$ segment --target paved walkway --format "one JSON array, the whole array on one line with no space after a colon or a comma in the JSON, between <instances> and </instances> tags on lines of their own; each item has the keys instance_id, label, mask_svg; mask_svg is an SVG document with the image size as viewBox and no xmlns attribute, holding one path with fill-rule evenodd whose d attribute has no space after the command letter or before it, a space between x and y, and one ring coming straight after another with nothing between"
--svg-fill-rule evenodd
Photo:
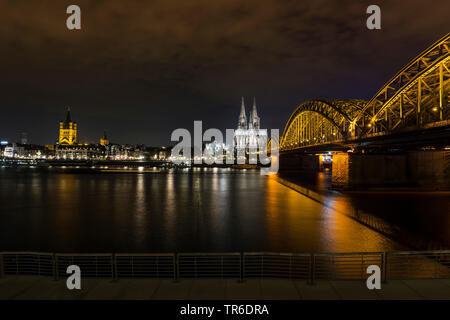
<instances>
[{"instance_id":1,"label":"paved walkway","mask_svg":"<svg viewBox=\"0 0 450 320\"><path fill-rule=\"evenodd\" d=\"M118 299L122 300L129 299L137 300L148 299L162 299L166 300L189 299L217 299L221 300L242 299L256 300L272 299L276 300L307 299L441 299L450 300L450 279L442 280L394 280L382 285L382 290L367 290L364 281L319 281L314 285L309 285L304 281L297 281L272 279L258 280L247 280L242 283L234 280L208 279L182 280L175 282L171 280L145 279L119 279L116 283L108 279L82 279L82 290L70 290L66 288L65 280L55 281L51 278L32 276L9 276L0 279L0 299L100 299L105 300Z\"/></svg>"}]
</instances>

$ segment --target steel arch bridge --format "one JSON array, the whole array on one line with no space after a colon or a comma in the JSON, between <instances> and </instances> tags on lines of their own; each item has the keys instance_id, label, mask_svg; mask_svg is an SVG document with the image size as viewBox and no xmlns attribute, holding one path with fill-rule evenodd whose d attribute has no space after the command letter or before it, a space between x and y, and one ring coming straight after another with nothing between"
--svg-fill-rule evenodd
<instances>
[{"instance_id":1,"label":"steel arch bridge","mask_svg":"<svg viewBox=\"0 0 450 320\"><path fill-rule=\"evenodd\" d=\"M280 142L280 152L323 144L337 143L369 137L387 135L397 132L450 125L450 32L448 34L432 45L413 60L401 70L380 89L373 98L367 101L355 99L345 100L309 100L299 105L291 115L284 129Z\"/></svg>"}]
</instances>

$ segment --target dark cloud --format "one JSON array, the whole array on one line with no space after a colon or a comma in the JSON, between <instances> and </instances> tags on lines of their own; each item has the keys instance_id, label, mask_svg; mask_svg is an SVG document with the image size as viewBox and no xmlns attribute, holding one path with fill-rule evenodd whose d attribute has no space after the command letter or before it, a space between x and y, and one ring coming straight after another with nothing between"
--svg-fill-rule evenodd
<instances>
[{"instance_id":1,"label":"dark cloud","mask_svg":"<svg viewBox=\"0 0 450 320\"><path fill-rule=\"evenodd\" d=\"M34 142L49 143L56 139L57 122L64 117L64 107L70 105L79 124L81 138L95 142L105 128L113 141L134 143L167 144L172 130L179 127L192 127L193 120L203 120L208 127L229 128L235 126L239 110L240 96L256 96L263 126L282 128L293 108L304 100L317 97L338 98L369 98L387 80L412 58L450 30L448 14L450 8L447 0L432 1L377 1L382 11L382 30L370 31L365 28L366 10L371 1L320 1L238 0L148 1L88 0L70 1L0 1L1 20L0 25L0 79L2 116L0 120L0 137L14 138L17 131L27 131ZM65 25L66 7L75 2L82 9L82 31L68 31Z\"/></svg>"}]
</instances>

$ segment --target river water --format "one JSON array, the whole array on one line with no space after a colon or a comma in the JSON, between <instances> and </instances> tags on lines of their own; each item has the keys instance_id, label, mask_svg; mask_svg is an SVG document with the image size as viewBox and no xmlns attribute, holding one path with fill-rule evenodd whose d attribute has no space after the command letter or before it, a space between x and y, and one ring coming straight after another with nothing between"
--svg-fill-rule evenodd
<instances>
[{"instance_id":1,"label":"river water","mask_svg":"<svg viewBox=\"0 0 450 320\"><path fill-rule=\"evenodd\" d=\"M157 173L66 173L64 169L0 168L0 251L101 252L211 252L265 251L286 252L321 252L384 251L410 249L407 242L390 237L346 214L355 206L364 207L364 213L378 215L415 235L420 235L420 239L449 239L450 220L448 194L397 195L353 194L332 193L325 196L324 201L316 201L280 183L275 176L261 176L258 170L200 169L169 170Z\"/></svg>"}]
</instances>

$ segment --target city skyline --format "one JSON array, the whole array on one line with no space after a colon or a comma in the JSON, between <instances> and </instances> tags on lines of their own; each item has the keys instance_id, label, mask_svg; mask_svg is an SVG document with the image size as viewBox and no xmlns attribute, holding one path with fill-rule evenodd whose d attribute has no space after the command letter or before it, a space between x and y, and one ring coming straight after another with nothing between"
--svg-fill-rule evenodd
<instances>
[{"instance_id":1,"label":"city skyline","mask_svg":"<svg viewBox=\"0 0 450 320\"><path fill-rule=\"evenodd\" d=\"M71 107L80 125L83 140L96 142L104 130L118 143L143 143L151 145L166 145L174 128L191 128L193 120L202 120L206 127L226 128L235 122L235 110L242 95L258 97L259 111L264 117L264 127L282 129L292 110L304 101L316 98L369 98L408 61L442 36L449 24L445 11L418 1L410 1L407 8L398 3L379 2L382 12L382 30L370 31L365 27L367 3L315 1L283 4L267 0L263 3L219 1L206 6L202 1L173 3L158 2L144 6L132 1L122 8L117 1L78 1L82 14L82 29L70 32L65 26L67 1L47 6L6 2L1 4L2 13L9 13L2 19L0 53L3 61L1 85L3 89L2 105L7 115L0 120L0 137L13 139L20 132L27 132L31 141L42 144L54 142L56 130L44 130L62 119L66 105ZM412 26L408 22L418 12L422 13Z\"/></svg>"},{"instance_id":2,"label":"city skyline","mask_svg":"<svg viewBox=\"0 0 450 320\"><path fill-rule=\"evenodd\" d=\"M81 139L83 138L78 139L79 134L77 121L73 121L72 116L72 111L69 105L66 109L66 113L65 120L59 120L59 131L54 141L47 143L36 143L29 140L28 132L24 131L18 131L15 137L13 134L11 137L0 137L0 140L4 143L16 143L27 144L46 145L57 144L66 145L89 144L99 144L104 145L103 140L107 140L109 145L109 139L107 138L107 131L104 130L99 138L95 141L88 141ZM256 107L256 97L252 97L252 108L249 114L249 130L255 125L254 129L260 129L260 119L257 114ZM246 114L245 105L245 99L243 95L241 98L241 103L239 121L243 113ZM134 143L129 141L121 144L138 145L149 145L145 143ZM170 141L170 136L165 146L169 146L175 144L175 141ZM233 124L229 124L228 128L233 128ZM237 129L243 129L238 126L242 125L239 122ZM255 123L252 123L255 116ZM25 137L26 143L23 142Z\"/></svg>"}]
</instances>

